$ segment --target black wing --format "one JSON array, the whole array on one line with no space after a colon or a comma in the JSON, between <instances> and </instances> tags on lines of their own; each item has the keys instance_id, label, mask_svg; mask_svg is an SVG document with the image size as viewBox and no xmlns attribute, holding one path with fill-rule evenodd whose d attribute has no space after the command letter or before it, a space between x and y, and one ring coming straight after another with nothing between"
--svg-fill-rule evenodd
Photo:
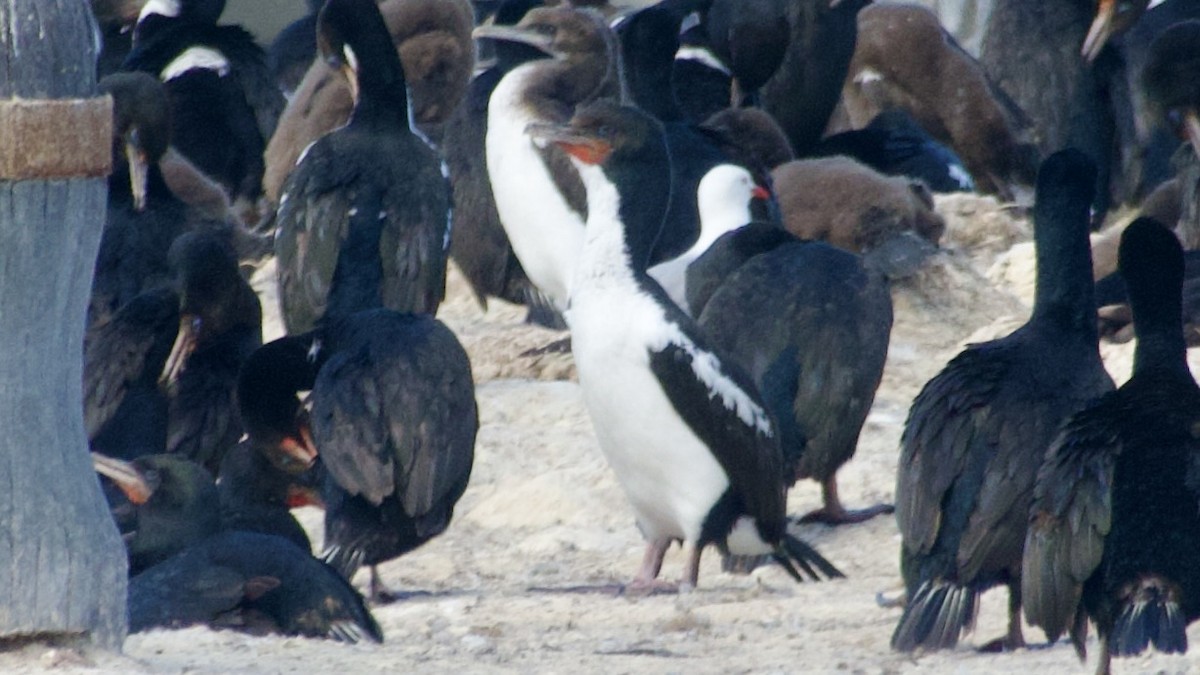
<instances>
[{"instance_id":1,"label":"black wing","mask_svg":"<svg viewBox=\"0 0 1200 675\"><path fill-rule=\"evenodd\" d=\"M93 439L114 416L132 385L140 381L151 383L156 381L166 362L179 325L179 299L175 292L167 289L160 289L141 294L119 310L111 320L93 325L85 336L83 379L84 413L85 428L89 439Z\"/></svg>"},{"instance_id":2,"label":"black wing","mask_svg":"<svg viewBox=\"0 0 1200 675\"><path fill-rule=\"evenodd\" d=\"M1026 616L1030 623L1042 627L1052 642L1070 626L1075 614L1084 583L1100 563L1106 538L1111 526L1113 472L1123 445L1113 426L1115 397L1111 395L1069 418L1047 453L1045 461L1038 472L1030 515L1022 568L1022 599Z\"/></svg>"},{"instance_id":3,"label":"black wing","mask_svg":"<svg viewBox=\"0 0 1200 675\"><path fill-rule=\"evenodd\" d=\"M960 353L936 376L926 384L912 404L901 440L901 455L898 467L896 495L896 516L906 549L918 553L926 553L931 550L942 526L943 504L949 490L965 471L969 457L982 453L990 454L995 442L994 435L986 432L991 403L1008 366L1007 362L986 345L976 345Z\"/></svg>"},{"instance_id":4,"label":"black wing","mask_svg":"<svg viewBox=\"0 0 1200 675\"><path fill-rule=\"evenodd\" d=\"M353 316L359 332L348 346L339 348L322 369L314 387L312 425L314 441L325 465L338 484L351 495L361 495L376 505L394 495L409 515L418 520L436 508L451 492L462 487L473 463L474 439L478 423L469 363L466 355L451 332L433 318L376 311Z\"/></svg>"},{"instance_id":5,"label":"black wing","mask_svg":"<svg viewBox=\"0 0 1200 675\"><path fill-rule=\"evenodd\" d=\"M754 517L764 535L776 531L781 538L785 522L785 487L782 452L767 412L750 378L730 361L721 359L697 339L682 337L683 342L671 342L659 350L649 352L650 366L675 410L710 450L728 475L731 490L741 497L749 516Z\"/></svg>"},{"instance_id":6,"label":"black wing","mask_svg":"<svg viewBox=\"0 0 1200 675\"><path fill-rule=\"evenodd\" d=\"M330 136L326 136L312 145L289 176L281 194L275 248L281 310L289 333L309 332L324 314L328 295L341 244L347 233L353 194L345 189L357 177L357 173L349 170L333 173L338 161L330 146Z\"/></svg>"}]
</instances>

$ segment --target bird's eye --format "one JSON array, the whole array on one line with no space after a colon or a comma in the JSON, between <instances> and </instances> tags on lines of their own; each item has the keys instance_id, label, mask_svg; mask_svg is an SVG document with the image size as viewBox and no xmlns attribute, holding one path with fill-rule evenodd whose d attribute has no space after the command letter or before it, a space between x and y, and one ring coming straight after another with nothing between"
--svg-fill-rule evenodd
<instances>
[{"instance_id":1,"label":"bird's eye","mask_svg":"<svg viewBox=\"0 0 1200 675\"><path fill-rule=\"evenodd\" d=\"M536 24L531 27L536 33L547 36L554 36L558 30L554 25L548 24Z\"/></svg>"}]
</instances>

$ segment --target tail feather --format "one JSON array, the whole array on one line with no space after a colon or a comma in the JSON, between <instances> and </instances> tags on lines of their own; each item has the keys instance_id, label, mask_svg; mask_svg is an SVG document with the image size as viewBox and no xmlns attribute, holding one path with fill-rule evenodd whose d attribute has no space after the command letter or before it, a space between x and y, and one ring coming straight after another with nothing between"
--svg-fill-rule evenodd
<instances>
[{"instance_id":1,"label":"tail feather","mask_svg":"<svg viewBox=\"0 0 1200 675\"><path fill-rule=\"evenodd\" d=\"M365 553L362 549L354 546L334 545L325 550L321 557L322 561L334 568L344 579L350 582L357 571L362 565Z\"/></svg>"},{"instance_id":2,"label":"tail feather","mask_svg":"<svg viewBox=\"0 0 1200 675\"><path fill-rule=\"evenodd\" d=\"M810 545L791 534L784 534L779 546L773 556L795 580L802 582L806 580L796 569L797 565L812 581L822 581L822 574L825 579L844 578L845 575Z\"/></svg>"},{"instance_id":3,"label":"tail feather","mask_svg":"<svg viewBox=\"0 0 1200 675\"><path fill-rule=\"evenodd\" d=\"M1176 591L1161 579L1149 578L1139 581L1137 587L1129 590L1109 638L1113 656L1127 656L1140 654L1152 643L1157 650L1164 653L1183 653L1187 650L1186 619L1180 609Z\"/></svg>"},{"instance_id":4,"label":"tail feather","mask_svg":"<svg viewBox=\"0 0 1200 675\"><path fill-rule=\"evenodd\" d=\"M927 650L955 648L961 635L972 630L976 613L976 592L971 588L957 586L946 581L924 582L909 601L892 637L891 646L895 651L910 652L919 648Z\"/></svg>"}]
</instances>

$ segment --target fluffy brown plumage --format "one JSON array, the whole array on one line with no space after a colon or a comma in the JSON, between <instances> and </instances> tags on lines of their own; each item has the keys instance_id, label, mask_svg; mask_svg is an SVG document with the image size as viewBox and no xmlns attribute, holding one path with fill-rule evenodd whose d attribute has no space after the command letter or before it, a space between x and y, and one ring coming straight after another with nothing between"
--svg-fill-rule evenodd
<instances>
[{"instance_id":1,"label":"fluffy brown plumage","mask_svg":"<svg viewBox=\"0 0 1200 675\"><path fill-rule=\"evenodd\" d=\"M934 211L931 193L923 183L900 177L885 176L849 158L839 157L792 161L778 167L771 173L785 228L801 238L822 240L844 249L861 253L871 250L894 235L910 230L936 246L945 228L944 220Z\"/></svg>"}]
</instances>

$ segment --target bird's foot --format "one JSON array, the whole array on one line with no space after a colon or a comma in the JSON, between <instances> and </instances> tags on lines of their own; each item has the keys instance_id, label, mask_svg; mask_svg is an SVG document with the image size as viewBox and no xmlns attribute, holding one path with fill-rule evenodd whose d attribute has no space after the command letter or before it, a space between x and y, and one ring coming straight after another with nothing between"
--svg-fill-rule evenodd
<instances>
[{"instance_id":1,"label":"bird's foot","mask_svg":"<svg viewBox=\"0 0 1200 675\"><path fill-rule=\"evenodd\" d=\"M658 579L650 579L636 578L624 586L622 594L633 597L645 597L655 595L678 594L692 589L688 586Z\"/></svg>"},{"instance_id":2,"label":"bird's foot","mask_svg":"<svg viewBox=\"0 0 1200 675\"><path fill-rule=\"evenodd\" d=\"M519 353L522 358L531 358L551 354L563 354L571 352L571 340L569 336L539 347L532 348Z\"/></svg>"},{"instance_id":3,"label":"bird's foot","mask_svg":"<svg viewBox=\"0 0 1200 675\"><path fill-rule=\"evenodd\" d=\"M826 506L808 513L800 518L797 522L801 524L818 523L832 526L836 525L860 523L880 515L894 513L895 507L891 504L878 504L869 508L857 510L849 510L842 508L832 508Z\"/></svg>"},{"instance_id":4,"label":"bird's foot","mask_svg":"<svg viewBox=\"0 0 1200 675\"><path fill-rule=\"evenodd\" d=\"M1024 640L1020 638L1014 639L1007 635L990 641L979 647L977 651L981 653L1003 653L1015 651L1026 647Z\"/></svg>"}]
</instances>

